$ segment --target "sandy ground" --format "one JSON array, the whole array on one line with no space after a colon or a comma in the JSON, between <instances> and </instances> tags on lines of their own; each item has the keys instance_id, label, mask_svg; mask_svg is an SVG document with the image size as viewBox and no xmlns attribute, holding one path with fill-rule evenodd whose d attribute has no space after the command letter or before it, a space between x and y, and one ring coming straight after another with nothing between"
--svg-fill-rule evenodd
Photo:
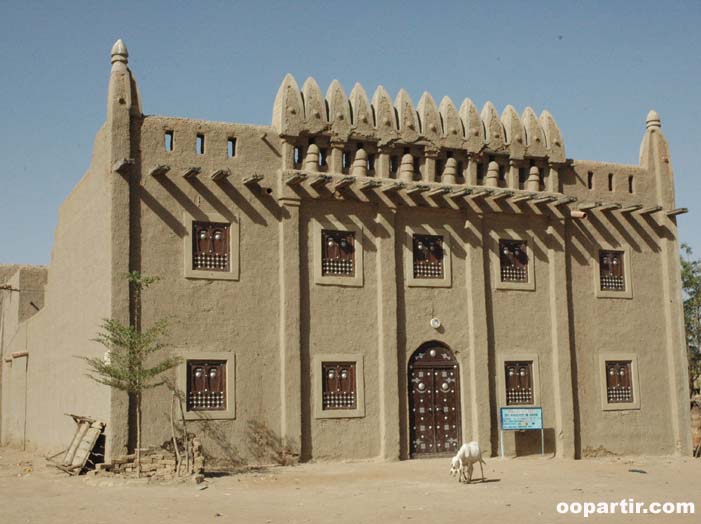
<instances>
[{"instance_id":1,"label":"sandy ground","mask_svg":"<svg viewBox=\"0 0 701 524\"><path fill-rule=\"evenodd\" d=\"M56 524L109 523L152 524L242 523L364 523L425 522L429 523L556 522L701 522L701 460L651 457L591 459L583 461L556 460L548 458L488 459L485 471L488 481L462 485L448 475L448 459L419 460L389 463L369 462L305 464L293 467L274 467L238 475L209 477L204 484L178 483L146 484L142 482L90 476L70 477L46 465L42 457L0 447L0 524L44 523ZM644 503L672 501L694 502L698 509L696 515L595 515L585 519L581 515L561 515L556 512L557 502L611 502L630 498Z\"/></svg>"}]
</instances>

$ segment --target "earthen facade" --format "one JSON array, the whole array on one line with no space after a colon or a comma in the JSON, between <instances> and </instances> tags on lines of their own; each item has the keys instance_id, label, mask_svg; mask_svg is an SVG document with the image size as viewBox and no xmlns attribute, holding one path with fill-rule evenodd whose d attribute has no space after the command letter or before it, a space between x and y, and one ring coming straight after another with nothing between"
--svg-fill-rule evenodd
<instances>
[{"instance_id":1,"label":"earthen facade","mask_svg":"<svg viewBox=\"0 0 701 524\"><path fill-rule=\"evenodd\" d=\"M63 413L81 413L106 421L108 454L125 453L129 440L129 404L124 395L89 381L75 355L101 356L105 349L92 341L103 318L131 319L129 288L119 274L134 270L163 279L144 296L142 326L169 316L171 346L185 361L171 376L188 398L188 413L210 454L245 453L247 420L262 421L296 448L303 459L400 458L450 452L463 441L476 440L494 455L498 449L500 407L542 407L547 451L570 459L597 448L623 454L686 454L690 449L687 376L682 317L674 184L668 146L655 111L648 115L638 166L567 159L561 132L551 114L507 107L500 116L489 101L480 112L468 98L458 108L446 97L438 105L426 92L416 107L403 89L393 101L381 86L370 100L359 84L347 96L337 81L323 94L312 78L299 87L288 74L277 93L271 126L247 125L145 115L123 42L113 47L106 122L96 136L90 168L61 207L42 308L30 318L17 318L9 297L2 302L2 442L55 450L71 439L72 423ZM162 387L149 393L143 414L145 446L168 440L170 391ZM507 455L540 452L539 434L508 432L504 443ZM23 296L22 269L7 280L13 288L0 294ZM33 276L41 288L46 274Z\"/></svg>"}]
</instances>

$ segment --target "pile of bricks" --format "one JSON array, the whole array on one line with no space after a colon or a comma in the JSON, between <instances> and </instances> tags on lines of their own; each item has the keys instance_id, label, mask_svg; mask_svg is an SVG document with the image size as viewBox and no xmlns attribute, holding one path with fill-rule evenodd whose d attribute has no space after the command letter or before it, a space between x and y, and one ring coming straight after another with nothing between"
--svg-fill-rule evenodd
<instances>
[{"instance_id":1,"label":"pile of bricks","mask_svg":"<svg viewBox=\"0 0 701 524\"><path fill-rule=\"evenodd\" d=\"M141 477L156 480L170 480L178 478L176 457L174 453L164 449L163 448L143 450L141 454ZM104 476L122 476L131 477L136 475L135 454L118 456L108 463L97 463L93 474ZM194 481L198 483L204 480L205 459L200 439L195 438L190 442L191 454L191 461L189 471L185 472L185 459L181 467L181 476L190 475Z\"/></svg>"}]
</instances>

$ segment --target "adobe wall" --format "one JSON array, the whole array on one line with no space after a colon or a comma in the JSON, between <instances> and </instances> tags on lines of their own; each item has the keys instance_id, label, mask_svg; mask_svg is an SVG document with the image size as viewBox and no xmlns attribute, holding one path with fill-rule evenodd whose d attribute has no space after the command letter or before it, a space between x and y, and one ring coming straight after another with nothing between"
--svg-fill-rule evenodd
<instances>
[{"instance_id":1,"label":"adobe wall","mask_svg":"<svg viewBox=\"0 0 701 524\"><path fill-rule=\"evenodd\" d=\"M4 350L5 354L28 352L28 357L3 363L3 442L18 442L25 440L26 447L56 452L69 443L75 429L74 422L63 413L76 413L105 420L109 418L109 389L85 378L83 365L75 356L102 356L105 350L91 339L97 334L101 320L109 316L109 259L111 248L109 240L110 222L105 210L109 208L108 180L104 166L105 132L103 128L96 138L91 167L60 208L45 293L45 304L41 311L24 322ZM40 271L35 275L22 271L19 287L35 288L46 278ZM24 368L22 361L26 361L26 437L18 432L24 429ZM26 307L19 312L26 315Z\"/></svg>"},{"instance_id":2,"label":"adobe wall","mask_svg":"<svg viewBox=\"0 0 701 524\"><path fill-rule=\"evenodd\" d=\"M141 174L140 183L132 198L138 202L138 213L131 227L141 235L131 237L136 251L132 267L147 275L156 275L163 279L143 294L143 328L160 319L168 319L169 347L184 358L196 358L204 352L235 359L236 419L189 423L189 430L203 436L205 447L225 457L245 456L245 434L249 419L264 420L272 430L280 433L280 360L278 345L280 299L278 278L279 270L278 221L282 210L267 193L264 200L253 198L242 180L248 173L259 172L271 180L278 159L279 141L266 127L215 123L164 117L145 117L140 128L141 141L136 166ZM240 225L240 276L237 281L184 278L184 255L192 246L184 239L193 219L207 220L213 213ZM162 387L148 392L144 400L144 443L157 446L170 438L170 389ZM232 175L218 182L210 180L209 175L217 169L228 169ZM227 152L228 136L237 137L237 156L229 158ZM174 151L167 152L163 141L166 130L174 134ZM195 138L198 133L205 135L205 154L196 153ZM203 170L196 179L187 180L181 175L195 165ZM170 168L165 176L152 176L148 173L159 164ZM259 137L268 131L270 144ZM173 384L177 380L173 371L168 375Z\"/></svg>"},{"instance_id":3,"label":"adobe wall","mask_svg":"<svg viewBox=\"0 0 701 524\"><path fill-rule=\"evenodd\" d=\"M664 371L668 368L665 349L667 335L661 325L661 311L664 301L661 270L660 250L657 239L659 233L643 223L633 221L634 227L621 227L621 216L590 217L587 221L573 223L572 236L568 241L572 296L571 316L574 328L573 342L575 346L582 450L604 448L615 453L672 454L676 449L670 407L676 399L671 398ZM602 373L599 362L599 354L615 354L632 353L638 357L640 410L602 411L601 388ZM627 269L631 274L632 298L597 298L594 293L597 282L592 260L596 260L598 246L607 244L629 246L630 256Z\"/></svg>"}]
</instances>

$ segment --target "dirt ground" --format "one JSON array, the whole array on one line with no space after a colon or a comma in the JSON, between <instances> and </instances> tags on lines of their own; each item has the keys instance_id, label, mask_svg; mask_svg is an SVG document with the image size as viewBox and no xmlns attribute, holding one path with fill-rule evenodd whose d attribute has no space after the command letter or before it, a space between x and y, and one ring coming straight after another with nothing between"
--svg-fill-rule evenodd
<instances>
[{"instance_id":1,"label":"dirt ground","mask_svg":"<svg viewBox=\"0 0 701 524\"><path fill-rule=\"evenodd\" d=\"M0 523L100 524L215 523L383 523L406 522L449 523L536 522L540 524L555 522L700 522L701 492L698 487L701 470L701 460L652 457L587 459L583 461L557 460L549 458L488 459L485 471L488 481L462 485L448 475L449 459L437 459L391 462L314 463L290 467L272 467L242 474L209 476L204 484L178 483L145 484L141 481L90 476L70 477L46 465L43 457L0 447ZM697 508L696 515L593 515L586 519L581 515L561 515L556 512L557 502L612 502L630 498L638 502L693 502Z\"/></svg>"}]
</instances>

